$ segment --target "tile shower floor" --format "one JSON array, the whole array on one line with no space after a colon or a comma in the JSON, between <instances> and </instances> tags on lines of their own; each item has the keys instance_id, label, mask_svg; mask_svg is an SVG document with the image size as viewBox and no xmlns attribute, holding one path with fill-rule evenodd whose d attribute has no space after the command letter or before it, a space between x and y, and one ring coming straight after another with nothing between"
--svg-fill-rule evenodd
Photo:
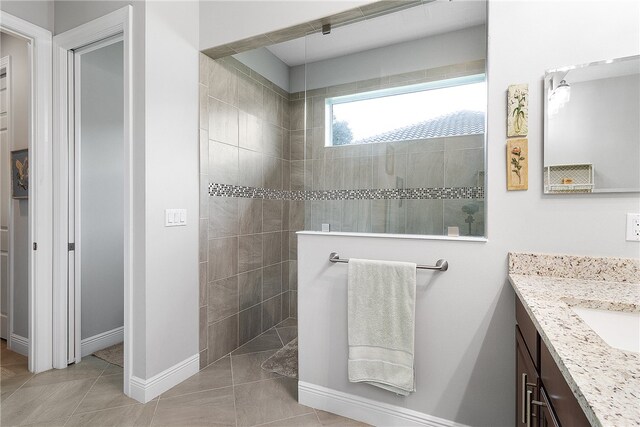
<instances>
[{"instance_id":1,"label":"tile shower floor","mask_svg":"<svg viewBox=\"0 0 640 427\"><path fill-rule=\"evenodd\" d=\"M360 426L364 424L326 412L315 410L297 403L297 380L262 370L260 364L297 335L296 320L288 319L236 350L231 355L219 360L147 404L140 404L122 393L123 372L121 368L91 356L83 358L82 362L63 370L52 370L35 375L28 372L26 358L7 349L5 340L1 340L0 369L0 425L77 426L285 426Z\"/></svg>"}]
</instances>

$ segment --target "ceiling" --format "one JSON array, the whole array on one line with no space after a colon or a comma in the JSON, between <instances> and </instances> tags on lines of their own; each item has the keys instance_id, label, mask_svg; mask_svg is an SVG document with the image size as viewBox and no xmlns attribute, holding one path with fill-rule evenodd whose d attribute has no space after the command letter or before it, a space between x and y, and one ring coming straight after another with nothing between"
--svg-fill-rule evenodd
<instances>
[{"instance_id":1,"label":"ceiling","mask_svg":"<svg viewBox=\"0 0 640 427\"><path fill-rule=\"evenodd\" d=\"M455 0L457 1L437 0L418 6L333 29L330 35L315 34L270 46L266 48L290 67L337 57L372 49L441 34L483 24L486 20L486 1Z\"/></svg>"}]
</instances>

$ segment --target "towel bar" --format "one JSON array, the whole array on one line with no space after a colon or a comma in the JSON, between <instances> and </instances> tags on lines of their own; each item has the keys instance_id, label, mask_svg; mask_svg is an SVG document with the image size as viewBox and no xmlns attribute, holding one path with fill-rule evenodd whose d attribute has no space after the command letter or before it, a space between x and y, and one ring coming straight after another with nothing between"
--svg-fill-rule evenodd
<instances>
[{"instance_id":1,"label":"towel bar","mask_svg":"<svg viewBox=\"0 0 640 427\"><path fill-rule=\"evenodd\" d=\"M439 259L434 266L424 265L417 265L416 268L419 269L423 269L441 271L448 271L448 262L443 259ZM332 252L329 256L329 261L335 263L348 263L350 259L341 259L337 252Z\"/></svg>"}]
</instances>

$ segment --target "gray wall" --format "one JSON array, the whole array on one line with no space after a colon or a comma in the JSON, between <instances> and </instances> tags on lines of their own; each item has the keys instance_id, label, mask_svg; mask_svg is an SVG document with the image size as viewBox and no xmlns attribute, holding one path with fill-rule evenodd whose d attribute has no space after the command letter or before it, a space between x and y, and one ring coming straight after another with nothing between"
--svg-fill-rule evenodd
<instances>
[{"instance_id":1,"label":"gray wall","mask_svg":"<svg viewBox=\"0 0 640 427\"><path fill-rule=\"evenodd\" d=\"M43 1L37 0L30 1L20 0L3 0L0 4L0 10L1 10L10 14L53 32L54 26L54 1L52 0Z\"/></svg>"},{"instance_id":2,"label":"gray wall","mask_svg":"<svg viewBox=\"0 0 640 427\"><path fill-rule=\"evenodd\" d=\"M486 27L482 25L461 30L379 48L331 59L316 62L291 68L290 81L290 92L305 91L305 78L307 90L392 75L484 59L486 55ZM308 37L306 50L310 51L318 43L322 43L321 34L316 33ZM448 49L442 49L443 44ZM341 31L338 27L335 32Z\"/></svg>"},{"instance_id":3,"label":"gray wall","mask_svg":"<svg viewBox=\"0 0 640 427\"><path fill-rule=\"evenodd\" d=\"M571 83L571 100L549 120L549 141L545 141L545 165L580 163L593 163L595 175L595 190L603 189L628 188L640 189L640 121L640 79L637 74L633 75L575 83Z\"/></svg>"},{"instance_id":4,"label":"gray wall","mask_svg":"<svg viewBox=\"0 0 640 427\"><path fill-rule=\"evenodd\" d=\"M80 159L81 207L80 217L81 231L80 240L81 266L81 338L85 339L123 326L124 276L123 264L124 226L124 153L123 42L118 42L81 55L81 87Z\"/></svg>"},{"instance_id":5,"label":"gray wall","mask_svg":"<svg viewBox=\"0 0 640 427\"><path fill-rule=\"evenodd\" d=\"M201 193L200 224L200 366L214 362L288 317L295 308L290 308L290 274L295 275L289 260L289 220L290 202L286 200L210 196ZM201 54L200 99L200 181L203 188L213 183L279 190L289 190L289 106L288 95L232 57L213 60Z\"/></svg>"},{"instance_id":6,"label":"gray wall","mask_svg":"<svg viewBox=\"0 0 640 427\"><path fill-rule=\"evenodd\" d=\"M10 193L6 196L13 216L14 252L13 251L14 299L13 313L14 321L12 332L24 338L28 338L28 282L29 228L28 219L29 199L16 200L10 198ZM1 32L0 37L0 46L1 56L11 56L12 101L11 105L13 117L13 140L9 151L28 148L29 132L28 128L29 72L27 42ZM8 295L7 291L3 288L2 295ZM3 313L5 308L3 299ZM9 284L3 282L3 286Z\"/></svg>"}]
</instances>

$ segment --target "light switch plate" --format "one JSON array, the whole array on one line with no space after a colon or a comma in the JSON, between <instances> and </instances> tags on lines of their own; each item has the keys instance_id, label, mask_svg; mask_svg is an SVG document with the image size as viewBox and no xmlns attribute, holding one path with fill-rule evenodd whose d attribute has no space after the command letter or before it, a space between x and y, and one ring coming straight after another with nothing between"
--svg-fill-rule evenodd
<instances>
[{"instance_id":1,"label":"light switch plate","mask_svg":"<svg viewBox=\"0 0 640 427\"><path fill-rule=\"evenodd\" d=\"M185 226L187 224L186 209L165 209L165 227Z\"/></svg>"},{"instance_id":2,"label":"light switch plate","mask_svg":"<svg viewBox=\"0 0 640 427\"><path fill-rule=\"evenodd\" d=\"M640 241L640 213L627 213L626 240L628 241Z\"/></svg>"}]
</instances>

